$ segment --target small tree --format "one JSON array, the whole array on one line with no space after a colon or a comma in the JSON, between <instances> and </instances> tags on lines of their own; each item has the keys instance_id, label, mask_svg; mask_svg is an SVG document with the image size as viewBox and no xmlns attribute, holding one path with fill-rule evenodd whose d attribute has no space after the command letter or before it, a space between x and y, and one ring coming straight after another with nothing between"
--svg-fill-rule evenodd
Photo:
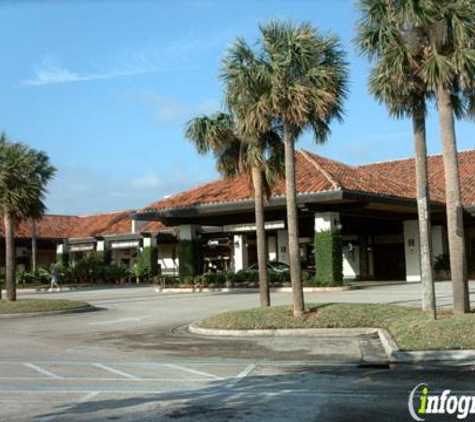
<instances>
[{"instance_id":1,"label":"small tree","mask_svg":"<svg viewBox=\"0 0 475 422\"><path fill-rule=\"evenodd\" d=\"M232 115L221 113L217 113L213 115L197 117L188 123L186 137L195 144L199 153L203 154L212 151L216 159L216 165L219 172L225 177L229 178L239 175L243 175L249 178L251 189L254 193L256 224L257 250L258 256L260 301L262 307L270 306L270 298L267 269L267 250L264 213L264 204L270 197L270 187L275 176L281 174L282 151L280 138L277 132L270 130L263 134L256 133L247 139L240 136L237 128L238 124Z\"/></svg>"}]
</instances>

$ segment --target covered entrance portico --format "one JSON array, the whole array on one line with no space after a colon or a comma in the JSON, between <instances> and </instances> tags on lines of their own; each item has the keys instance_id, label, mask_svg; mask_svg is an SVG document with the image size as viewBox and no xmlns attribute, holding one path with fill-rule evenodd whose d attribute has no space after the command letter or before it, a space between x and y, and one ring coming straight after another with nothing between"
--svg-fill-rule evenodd
<instances>
[{"instance_id":1,"label":"covered entrance portico","mask_svg":"<svg viewBox=\"0 0 475 422\"><path fill-rule=\"evenodd\" d=\"M318 194L298 197L299 239L302 264L303 268L315 269L314 244L315 232L320 230L335 229L340 231L343 243L343 275L345 280L393 280L420 281L419 242L416 203L412 201L403 201L390 198L381 198L339 191L336 195ZM167 225L179 226L181 235L189 235L193 226L194 236L202 246L204 262L202 271L228 270L237 271L246 269L257 261L253 205L250 201L246 203L233 203L176 210L156 211L139 214L139 218L158 219ZM289 263L285 203L283 198L271 201L266 210L266 230L269 261ZM435 257L447 251L445 230L443 224L443 207L435 204L433 208L433 253ZM211 233L202 231L203 226L215 228Z\"/></svg>"}]
</instances>

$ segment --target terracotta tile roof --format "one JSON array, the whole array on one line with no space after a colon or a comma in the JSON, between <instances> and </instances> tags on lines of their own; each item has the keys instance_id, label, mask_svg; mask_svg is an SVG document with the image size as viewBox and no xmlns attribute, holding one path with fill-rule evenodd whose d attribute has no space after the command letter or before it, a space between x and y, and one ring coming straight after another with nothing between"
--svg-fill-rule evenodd
<instances>
[{"instance_id":1,"label":"terracotta tile roof","mask_svg":"<svg viewBox=\"0 0 475 422\"><path fill-rule=\"evenodd\" d=\"M387 177L383 172L377 172L358 167L348 165L316 155L307 151L296 151L296 186L298 194L307 194L337 191L341 190L407 199L414 199L416 195L414 185L398 178ZM246 176L239 176L232 179L221 179L181 193L163 199L148 206L141 211L175 209L185 207L244 201L253 199L252 194ZM272 190L272 198L285 196L285 180L278 180ZM439 192L435 192L432 196L433 200L443 202L443 195Z\"/></svg>"},{"instance_id":2,"label":"terracotta tile roof","mask_svg":"<svg viewBox=\"0 0 475 422\"><path fill-rule=\"evenodd\" d=\"M171 229L164 226L162 222L156 221L151 221L146 224L140 229L140 232L148 233L152 233L162 231L170 231Z\"/></svg>"},{"instance_id":3,"label":"terracotta tile roof","mask_svg":"<svg viewBox=\"0 0 475 422\"><path fill-rule=\"evenodd\" d=\"M415 159L403 159L384 162L367 164L359 167L361 169L372 172L376 172L392 179L404 181L406 184L415 185ZM475 150L460 151L458 155L460 181L463 205L475 205ZM428 157L429 179L429 187L432 192L437 191L445 198L445 185L443 159L441 155L433 155Z\"/></svg>"},{"instance_id":4,"label":"terracotta tile roof","mask_svg":"<svg viewBox=\"0 0 475 422\"><path fill-rule=\"evenodd\" d=\"M75 227L71 232L69 237L75 238L114 235L127 234L132 233L132 216L136 210L125 211L100 214L79 217ZM164 228L164 225L160 222L154 222L156 221L147 223L144 227L140 228L139 232L149 231L152 232L157 232Z\"/></svg>"},{"instance_id":5,"label":"terracotta tile roof","mask_svg":"<svg viewBox=\"0 0 475 422\"><path fill-rule=\"evenodd\" d=\"M46 239L59 240L67 238L83 238L101 236L127 234L132 233L132 220L131 216L134 211L123 211L119 212L82 216L46 215L36 224L37 236L40 239ZM27 239L31 238L31 222L26 220L20 222L15 228L15 237L18 239ZM148 222L140 231L156 232L164 230L165 226L161 222L155 221L153 222ZM0 223L0 238L4 238L4 226Z\"/></svg>"},{"instance_id":6,"label":"terracotta tile roof","mask_svg":"<svg viewBox=\"0 0 475 422\"><path fill-rule=\"evenodd\" d=\"M41 220L36 223L37 238L57 240L63 239L69 235L71 227L75 226L78 217L74 216L54 215L45 215ZM26 239L31 238L31 222L28 220L24 220L17 224L14 231L16 239ZM0 225L0 237L4 237L4 227L3 222Z\"/></svg>"},{"instance_id":7,"label":"terracotta tile roof","mask_svg":"<svg viewBox=\"0 0 475 422\"><path fill-rule=\"evenodd\" d=\"M130 214L134 211L124 211L107 213L81 216L80 215L69 233L69 237L74 238L101 236L113 234L123 234L131 232L131 221Z\"/></svg>"}]
</instances>

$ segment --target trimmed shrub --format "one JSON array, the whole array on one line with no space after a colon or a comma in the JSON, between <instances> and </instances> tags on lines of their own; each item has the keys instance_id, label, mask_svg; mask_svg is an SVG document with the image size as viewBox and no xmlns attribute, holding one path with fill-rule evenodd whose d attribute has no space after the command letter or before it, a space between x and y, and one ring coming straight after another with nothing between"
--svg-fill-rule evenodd
<instances>
[{"instance_id":1,"label":"trimmed shrub","mask_svg":"<svg viewBox=\"0 0 475 422\"><path fill-rule=\"evenodd\" d=\"M189 277L193 277L202 273L202 268L203 264L202 259L202 246L200 240L180 240L178 244L179 272L180 279L184 280L185 278Z\"/></svg>"},{"instance_id":2,"label":"trimmed shrub","mask_svg":"<svg viewBox=\"0 0 475 422\"><path fill-rule=\"evenodd\" d=\"M56 256L56 263L60 265L67 265L69 261L69 257L67 253L57 253Z\"/></svg>"},{"instance_id":3,"label":"trimmed shrub","mask_svg":"<svg viewBox=\"0 0 475 422\"><path fill-rule=\"evenodd\" d=\"M343 283L343 270L342 247L342 240L340 232L337 230L328 230L315 233L315 252L316 272L315 281L317 286L341 286Z\"/></svg>"}]
</instances>

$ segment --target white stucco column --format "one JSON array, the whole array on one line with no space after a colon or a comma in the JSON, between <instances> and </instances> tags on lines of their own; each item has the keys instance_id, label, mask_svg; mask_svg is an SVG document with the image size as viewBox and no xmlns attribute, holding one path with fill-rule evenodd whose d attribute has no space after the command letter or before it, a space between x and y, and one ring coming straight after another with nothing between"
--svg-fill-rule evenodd
<instances>
[{"instance_id":1,"label":"white stucco column","mask_svg":"<svg viewBox=\"0 0 475 422\"><path fill-rule=\"evenodd\" d=\"M268 238L268 257L269 261L277 261L277 241L276 237L272 236Z\"/></svg>"},{"instance_id":2,"label":"white stucco column","mask_svg":"<svg viewBox=\"0 0 475 422\"><path fill-rule=\"evenodd\" d=\"M338 229L340 224L340 216L338 212L324 212L320 213L315 213L315 222L314 229L315 227L315 232L319 232L329 230Z\"/></svg>"},{"instance_id":3,"label":"white stucco column","mask_svg":"<svg viewBox=\"0 0 475 422\"><path fill-rule=\"evenodd\" d=\"M404 232L405 263L406 265L406 281L411 282L416 282L421 281L420 254L420 246L419 229L418 220L407 220L403 222Z\"/></svg>"},{"instance_id":4,"label":"white stucco column","mask_svg":"<svg viewBox=\"0 0 475 422\"><path fill-rule=\"evenodd\" d=\"M288 247L288 231L286 230L278 230L277 233L277 261L290 265L290 261Z\"/></svg>"},{"instance_id":5,"label":"white stucco column","mask_svg":"<svg viewBox=\"0 0 475 422\"><path fill-rule=\"evenodd\" d=\"M155 236L144 236L143 239L143 247L157 247L157 240Z\"/></svg>"},{"instance_id":6,"label":"white stucco column","mask_svg":"<svg viewBox=\"0 0 475 422\"><path fill-rule=\"evenodd\" d=\"M180 240L192 240L197 238L200 231L200 226L198 225L181 225L180 227L180 231L179 236Z\"/></svg>"},{"instance_id":7,"label":"white stucco column","mask_svg":"<svg viewBox=\"0 0 475 422\"><path fill-rule=\"evenodd\" d=\"M105 250L105 240L103 239L98 239L96 245L96 251L99 252L104 252Z\"/></svg>"},{"instance_id":8,"label":"white stucco column","mask_svg":"<svg viewBox=\"0 0 475 422\"><path fill-rule=\"evenodd\" d=\"M62 243L57 245L56 250L57 255L63 255L63 254L67 253L67 245L66 243Z\"/></svg>"},{"instance_id":9,"label":"white stucco column","mask_svg":"<svg viewBox=\"0 0 475 422\"><path fill-rule=\"evenodd\" d=\"M248 258L247 239L246 235L240 234L238 235L234 235L233 240L233 252L234 272L238 272L238 271L246 269L248 266Z\"/></svg>"}]
</instances>

